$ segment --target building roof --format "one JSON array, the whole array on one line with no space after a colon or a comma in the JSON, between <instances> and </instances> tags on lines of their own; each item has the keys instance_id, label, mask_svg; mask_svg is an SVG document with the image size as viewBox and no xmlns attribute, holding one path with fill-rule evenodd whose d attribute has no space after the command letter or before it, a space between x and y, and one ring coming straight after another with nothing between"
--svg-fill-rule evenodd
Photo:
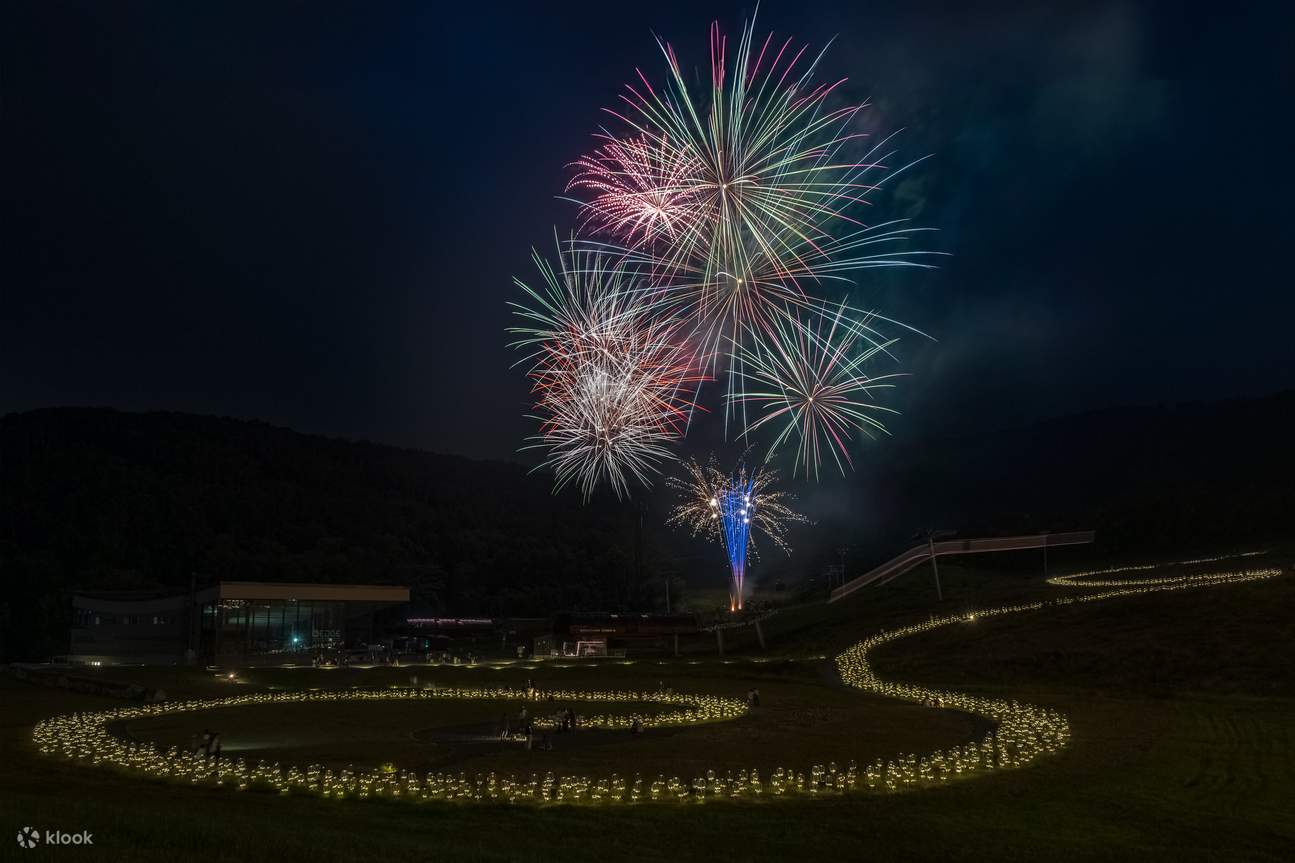
<instances>
[{"instance_id":1,"label":"building roof","mask_svg":"<svg viewBox=\"0 0 1295 863\"><path fill-rule=\"evenodd\" d=\"M101 591L99 592L79 592L73 595L72 604L74 608L103 613L144 614L179 610L184 608L187 598L185 594L162 595L141 591L127 591L115 592Z\"/></svg>"},{"instance_id":2,"label":"building roof","mask_svg":"<svg viewBox=\"0 0 1295 863\"><path fill-rule=\"evenodd\" d=\"M372 602L393 604L409 601L409 588L405 586L380 585L263 582L223 581L195 592L194 601L199 604L220 600L278 600ZM184 592L167 595L141 591L78 591L72 598L74 607L93 611L131 613L145 613L183 608L190 597Z\"/></svg>"},{"instance_id":3,"label":"building roof","mask_svg":"<svg viewBox=\"0 0 1295 863\"><path fill-rule=\"evenodd\" d=\"M409 601L410 592L407 586L378 585L304 583L224 581L198 592L198 602L233 599L248 600L348 601L397 603Z\"/></svg>"}]
</instances>

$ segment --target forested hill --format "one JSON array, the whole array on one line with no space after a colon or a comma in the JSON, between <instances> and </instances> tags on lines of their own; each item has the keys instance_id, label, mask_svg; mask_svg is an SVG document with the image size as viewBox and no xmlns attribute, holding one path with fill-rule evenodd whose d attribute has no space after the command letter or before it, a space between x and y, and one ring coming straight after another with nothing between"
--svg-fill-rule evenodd
<instances>
[{"instance_id":1,"label":"forested hill","mask_svg":"<svg viewBox=\"0 0 1295 863\"><path fill-rule=\"evenodd\" d=\"M464 612L542 614L559 607L613 607L630 603L624 578L633 571L634 511L610 498L580 507L576 494L550 495L551 475L528 475L522 465L468 459L302 434L257 422L181 414L68 408L9 415L0 420L0 561L3 571L5 643L28 638L42 641L62 629L71 588L187 587L193 572L202 584L219 579L396 583L411 585L418 604Z\"/></svg>"},{"instance_id":2,"label":"forested hill","mask_svg":"<svg viewBox=\"0 0 1295 863\"><path fill-rule=\"evenodd\" d=\"M725 574L721 553L662 526L672 495L660 487L644 497L642 551L637 553L640 509L605 492L584 506L572 491L553 497L550 474L528 475L522 466L307 435L257 422L180 414L68 408L7 415L0 420L0 643L7 657L62 653L73 588L187 588L194 573L201 585L221 579L409 584L420 607L464 614L546 615L560 609L643 609L657 606L665 573L719 589ZM883 441L862 455L857 473L812 484L786 479L815 525L795 529L793 556L764 555L752 578L817 579L847 546L851 573L901 551L922 528L952 528L968 535L1093 527L1099 531L1099 555L1160 556L1295 539L1295 392L1258 399L1099 411L991 434Z\"/></svg>"}]
</instances>

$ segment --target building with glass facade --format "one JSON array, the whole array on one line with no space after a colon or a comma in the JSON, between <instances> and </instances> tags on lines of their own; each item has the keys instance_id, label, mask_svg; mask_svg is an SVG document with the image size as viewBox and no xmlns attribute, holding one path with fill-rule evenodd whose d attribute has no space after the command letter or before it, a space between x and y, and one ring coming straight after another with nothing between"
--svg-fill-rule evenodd
<instances>
[{"instance_id":1,"label":"building with glass facade","mask_svg":"<svg viewBox=\"0 0 1295 863\"><path fill-rule=\"evenodd\" d=\"M198 655L215 663L242 661L247 658L313 654L375 640L374 612L409 600L409 588L384 586L223 582L196 595L199 612Z\"/></svg>"},{"instance_id":2,"label":"building with glass facade","mask_svg":"<svg viewBox=\"0 0 1295 863\"><path fill-rule=\"evenodd\" d=\"M70 639L69 661L87 664L142 663L146 664L203 663L228 664L309 661L311 657L377 639L377 612L408 602L409 589L401 586L244 582L222 582L187 594L169 595L114 592L80 593L73 596L74 622Z\"/></svg>"}]
</instances>

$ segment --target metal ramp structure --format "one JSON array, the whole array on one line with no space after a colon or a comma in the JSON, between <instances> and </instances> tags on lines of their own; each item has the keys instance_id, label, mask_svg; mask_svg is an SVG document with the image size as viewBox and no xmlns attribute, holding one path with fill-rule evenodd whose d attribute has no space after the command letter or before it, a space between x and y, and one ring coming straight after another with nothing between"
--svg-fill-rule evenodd
<instances>
[{"instance_id":1,"label":"metal ramp structure","mask_svg":"<svg viewBox=\"0 0 1295 863\"><path fill-rule=\"evenodd\" d=\"M866 573L855 578L832 590L827 603L835 602L868 585L883 586L925 562L942 556L1037 549L1093 543L1096 531L1075 531L1061 533L1046 533L1018 536L932 541L917 545Z\"/></svg>"}]
</instances>

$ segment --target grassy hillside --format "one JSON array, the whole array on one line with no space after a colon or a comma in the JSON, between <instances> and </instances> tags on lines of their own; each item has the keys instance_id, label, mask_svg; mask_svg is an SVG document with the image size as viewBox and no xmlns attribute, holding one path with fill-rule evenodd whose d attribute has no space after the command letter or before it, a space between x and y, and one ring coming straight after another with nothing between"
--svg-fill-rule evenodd
<instances>
[{"instance_id":1,"label":"grassy hillside","mask_svg":"<svg viewBox=\"0 0 1295 863\"><path fill-rule=\"evenodd\" d=\"M954 686L1057 708L1068 716L1075 736L1064 752L1031 766L904 794L751 804L713 803L628 809L471 807L279 798L170 786L35 758L25 737L32 721L51 712L102 707L102 700L28 687L0 677L6 708L0 720L0 798L16 822L97 831L96 858L119 860L237 860L265 854L337 861L380 856L416 859L602 861L613 847L638 860L740 859L1034 860L1284 860L1295 838L1295 686L1286 656L1295 608L1295 573L1258 583L1131 597L975 622L900 641L877 652L876 665L885 677ZM445 680L507 682L537 673L586 686L640 686L660 678L681 689L739 692L755 684L769 697L768 710L746 722L609 745L597 759L592 749L492 756L477 763L497 767L510 757L513 769L554 769L544 758L624 766L639 759L649 773L660 759L735 758L738 766L792 761L829 745L866 754L958 742L966 733L955 714L861 696L841 689L826 664L810 659L836 644L928 615L1056 593L1038 577L948 567L943 605L933 604L929 582L919 578L833 606L804 609L770 628L770 654L798 658L793 662L751 663L744 658L692 657L677 662L537 671L473 669L416 670ZM313 717L314 733L335 734L343 757L411 756L410 742L400 731L432 720L386 715L375 734L390 737L345 749L365 720L345 715ZM193 672L157 671L171 695L227 693L229 685ZM253 672L252 685L350 685L354 681L305 670ZM407 680L409 669L358 671L367 686ZM292 752L293 727L266 721L264 732Z\"/></svg>"}]
</instances>

